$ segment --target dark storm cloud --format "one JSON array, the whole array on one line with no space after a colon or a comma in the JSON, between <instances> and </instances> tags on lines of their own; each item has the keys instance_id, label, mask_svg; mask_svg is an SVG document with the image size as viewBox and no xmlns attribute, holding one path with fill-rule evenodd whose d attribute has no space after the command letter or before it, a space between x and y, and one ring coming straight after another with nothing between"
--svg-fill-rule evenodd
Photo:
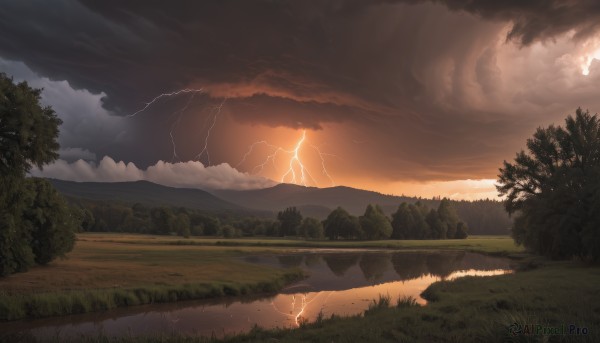
<instances>
[{"instance_id":1,"label":"dark storm cloud","mask_svg":"<svg viewBox=\"0 0 600 343\"><path fill-rule=\"evenodd\" d=\"M577 38L583 38L595 32L600 26L600 2L593 0L512 0L500 1L478 0L433 0L442 4L453 10L462 10L476 14L485 18L506 20L512 22L512 27L508 34L508 39L515 39L526 45L538 40L550 39L574 29Z\"/></svg>"},{"instance_id":2,"label":"dark storm cloud","mask_svg":"<svg viewBox=\"0 0 600 343\"><path fill-rule=\"evenodd\" d=\"M327 123L344 123L361 127L367 136L375 136L380 142L381 155L394 155L391 167L402 166L406 161L431 169L421 175L412 175L408 169L385 177L447 178L489 173L507 148L506 141L523 136L523 122L528 129L535 118L516 120L498 110L483 109L475 105L481 96L492 99L497 95L502 74L496 63L495 39L504 24L513 23L507 38L526 46L538 40L548 40L573 29L579 39L595 32L600 22L599 1L562 1L556 0L518 1L365 1L130 1L118 2L62 0L58 1L4 1L0 13L0 57L24 62L37 73L58 80L68 80L71 85L97 94L106 93L105 106L118 116L132 113L157 94L185 87L201 87L215 98L228 98L227 113L241 123L320 129ZM161 143L142 133L143 142L120 149L120 157L146 166L170 154L168 137ZM152 123L139 126L165 127L164 119L148 116ZM93 149L88 145L75 148Z\"/></svg>"}]
</instances>

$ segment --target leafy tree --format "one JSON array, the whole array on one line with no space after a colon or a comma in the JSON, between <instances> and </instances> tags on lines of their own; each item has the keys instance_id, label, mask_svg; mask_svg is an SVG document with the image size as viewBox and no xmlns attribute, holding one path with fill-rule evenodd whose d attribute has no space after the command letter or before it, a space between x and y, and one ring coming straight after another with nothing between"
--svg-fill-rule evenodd
<instances>
[{"instance_id":1,"label":"leafy tree","mask_svg":"<svg viewBox=\"0 0 600 343\"><path fill-rule=\"evenodd\" d=\"M23 178L33 165L42 168L44 164L50 163L57 159L59 146L57 141L58 133L58 126L62 123L51 107L42 107L39 103L41 99L41 89L31 89L25 81L15 85L12 79L8 77L4 73L0 73L0 176Z\"/></svg>"},{"instance_id":2,"label":"leafy tree","mask_svg":"<svg viewBox=\"0 0 600 343\"><path fill-rule=\"evenodd\" d=\"M458 222L456 232L453 238L460 239L466 239L468 236L468 228L466 224L462 222ZM448 237L451 238L453 237Z\"/></svg>"},{"instance_id":3,"label":"leafy tree","mask_svg":"<svg viewBox=\"0 0 600 343\"><path fill-rule=\"evenodd\" d=\"M374 206L369 204L366 209L364 215L359 218L360 223L363 235L366 239L370 239L374 240L379 239L386 239L390 237L392 233L393 229L389 220L380 207L376 205Z\"/></svg>"},{"instance_id":4,"label":"leafy tree","mask_svg":"<svg viewBox=\"0 0 600 343\"><path fill-rule=\"evenodd\" d=\"M179 235L184 237L185 238L189 238L191 234L190 225L190 221L189 216L185 213L179 213L175 218L173 226L175 231Z\"/></svg>"},{"instance_id":5,"label":"leafy tree","mask_svg":"<svg viewBox=\"0 0 600 343\"><path fill-rule=\"evenodd\" d=\"M219 219L214 217L200 214L192 214L190 218L192 227L198 227L198 226L202 228L202 235L212 236L217 235L219 231L221 225Z\"/></svg>"},{"instance_id":6,"label":"leafy tree","mask_svg":"<svg viewBox=\"0 0 600 343\"><path fill-rule=\"evenodd\" d=\"M432 238L437 239L441 239L446 238L446 230L447 228L440 218L439 213L432 208L425 219L431 232Z\"/></svg>"},{"instance_id":7,"label":"leafy tree","mask_svg":"<svg viewBox=\"0 0 600 343\"><path fill-rule=\"evenodd\" d=\"M350 215L347 211L340 207L332 211L323 223L326 237L332 240L343 238L355 238L360 237L361 233L360 223L356 217Z\"/></svg>"},{"instance_id":8,"label":"leafy tree","mask_svg":"<svg viewBox=\"0 0 600 343\"><path fill-rule=\"evenodd\" d=\"M280 236L281 224L279 221L273 220L275 221L268 222L266 223L265 234L268 236Z\"/></svg>"},{"instance_id":9,"label":"leafy tree","mask_svg":"<svg viewBox=\"0 0 600 343\"><path fill-rule=\"evenodd\" d=\"M292 236L297 234L297 230L302 222L302 216L299 210L295 207L289 207L282 211L279 212L277 218L281 224L281 228L280 235L284 236L287 235L292 235Z\"/></svg>"},{"instance_id":10,"label":"leafy tree","mask_svg":"<svg viewBox=\"0 0 600 343\"><path fill-rule=\"evenodd\" d=\"M458 224L460 220L458 215L454 207L448 198L443 198L440 203L437 210L439 217L442 222L446 227L446 232L445 236L440 238L454 238L456 234Z\"/></svg>"},{"instance_id":11,"label":"leafy tree","mask_svg":"<svg viewBox=\"0 0 600 343\"><path fill-rule=\"evenodd\" d=\"M538 128L531 139L527 139L527 152L523 151L517 153L514 163L505 162L498 177L498 191L507 198L504 203L507 211L515 216L512 235L516 243L524 245L528 250L554 258L586 257L595 260L600 260L600 219L598 215L598 209L600 193L600 121L597 115L592 115L578 108L574 116L568 116L565 121L565 127L550 126L546 128Z\"/></svg>"},{"instance_id":12,"label":"leafy tree","mask_svg":"<svg viewBox=\"0 0 600 343\"><path fill-rule=\"evenodd\" d=\"M58 157L57 151L59 147L57 140L58 134L58 127L61 121L50 107L44 107L40 106L41 90L31 89L25 81L15 85L12 79L0 72L0 255L0 277L16 272L25 270L34 262L34 256L30 246L30 235L23 217L23 213L27 208L27 197L23 196L26 189L25 180L26 173L35 165L40 168L45 164L52 162Z\"/></svg>"},{"instance_id":13,"label":"leafy tree","mask_svg":"<svg viewBox=\"0 0 600 343\"><path fill-rule=\"evenodd\" d=\"M409 208L409 205L404 201L399 207L397 211L392 215L392 221L391 223L393 230L391 238L396 239L411 239L411 230L415 225L415 221Z\"/></svg>"},{"instance_id":14,"label":"leafy tree","mask_svg":"<svg viewBox=\"0 0 600 343\"><path fill-rule=\"evenodd\" d=\"M322 223L318 219L307 217L303 219L302 223L299 228L299 234L305 238L322 239L324 236L324 232Z\"/></svg>"},{"instance_id":15,"label":"leafy tree","mask_svg":"<svg viewBox=\"0 0 600 343\"><path fill-rule=\"evenodd\" d=\"M426 220L426 217L429 211L426 206L419 202L409 205L409 209L414 220L414 224L410 232L410 239L428 239L433 237L430 227Z\"/></svg>"},{"instance_id":16,"label":"leafy tree","mask_svg":"<svg viewBox=\"0 0 600 343\"><path fill-rule=\"evenodd\" d=\"M174 231L174 225L175 217L171 209L163 206L164 207L153 208L151 211L151 218L155 233L160 234L167 235Z\"/></svg>"},{"instance_id":17,"label":"leafy tree","mask_svg":"<svg viewBox=\"0 0 600 343\"><path fill-rule=\"evenodd\" d=\"M28 178L26 182L28 201L28 205L23 214L26 224L29 228L31 233L30 244L36 264L46 264L58 257L64 257L66 253L73 249L75 242L75 233L78 229L80 223L79 219L75 217L63 198L57 192L48 181L38 178Z\"/></svg>"}]
</instances>

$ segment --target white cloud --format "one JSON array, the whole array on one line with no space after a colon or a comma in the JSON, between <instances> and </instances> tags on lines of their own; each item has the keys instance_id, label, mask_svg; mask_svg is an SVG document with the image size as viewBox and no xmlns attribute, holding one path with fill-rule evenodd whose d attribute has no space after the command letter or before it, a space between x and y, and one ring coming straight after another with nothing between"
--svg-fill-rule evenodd
<instances>
[{"instance_id":1,"label":"white cloud","mask_svg":"<svg viewBox=\"0 0 600 343\"><path fill-rule=\"evenodd\" d=\"M138 168L134 163L115 162L110 156L105 156L98 165L94 163L81 160L71 163L61 159L47 166L42 170L35 168L31 171L31 176L43 177L82 182L119 182L144 180L168 186L204 189L256 189L269 187L275 185L274 181L259 176L255 176L241 172L225 163L219 165L206 167L200 162L194 161L171 163L160 161L144 170Z\"/></svg>"}]
</instances>

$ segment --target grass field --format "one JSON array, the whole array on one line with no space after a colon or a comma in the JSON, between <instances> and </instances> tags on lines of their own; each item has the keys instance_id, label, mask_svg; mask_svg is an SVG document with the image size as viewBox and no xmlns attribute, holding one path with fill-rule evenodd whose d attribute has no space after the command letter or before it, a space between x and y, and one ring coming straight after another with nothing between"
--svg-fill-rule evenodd
<instances>
[{"instance_id":1,"label":"grass field","mask_svg":"<svg viewBox=\"0 0 600 343\"><path fill-rule=\"evenodd\" d=\"M446 249L461 250L504 256L521 254L524 249L515 245L513 240L507 236L472 236L467 239L429 240L390 240L368 241L318 241L298 239L266 238L247 238L229 239L208 237L184 239L172 236L134 235L99 234L86 234L78 236L84 241L136 244L201 246L225 246L258 247L339 248L364 248L387 249Z\"/></svg>"}]
</instances>

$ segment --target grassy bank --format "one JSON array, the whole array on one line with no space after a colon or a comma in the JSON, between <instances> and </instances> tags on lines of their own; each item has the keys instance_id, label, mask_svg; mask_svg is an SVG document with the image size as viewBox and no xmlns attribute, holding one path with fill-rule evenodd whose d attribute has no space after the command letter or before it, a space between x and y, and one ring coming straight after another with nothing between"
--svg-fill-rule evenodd
<instances>
[{"instance_id":1,"label":"grassy bank","mask_svg":"<svg viewBox=\"0 0 600 343\"><path fill-rule=\"evenodd\" d=\"M502 256L523 254L523 248L515 245L513 240L508 236L472 236L466 239L430 240L389 240L367 241L318 241L298 239L278 238L245 238L229 239L208 237L184 239L179 237L144 235L94 234L84 234L79 236L81 240L95 242L104 242L130 244L171 245L188 246L212 246L235 247L267 247L279 248L283 247L306 248L337 248L356 249L360 248L383 249L439 249L460 250Z\"/></svg>"},{"instance_id":2,"label":"grassy bank","mask_svg":"<svg viewBox=\"0 0 600 343\"><path fill-rule=\"evenodd\" d=\"M47 266L34 268L28 272L15 274L0 280L0 320L11 320L81 313L142 304L268 292L275 292L286 284L303 277L301 270L282 270L243 262L239 257L254 253L264 253L265 249L251 248L238 248L136 244L137 245L91 241L79 241L68 259L56 261Z\"/></svg>"},{"instance_id":3,"label":"grassy bank","mask_svg":"<svg viewBox=\"0 0 600 343\"><path fill-rule=\"evenodd\" d=\"M263 330L258 328L247 334L225 338L227 342L454 342L600 342L600 268L587 266L573 262L563 263L549 263L534 270L493 277L467 277L447 282L438 282L429 287L425 293L430 302L427 306L419 307L406 300L398 306L381 301L364 315L345 318L330 318L307 324L298 329ZM510 335L508 328L513 323L539 325L543 327L566 327L567 333L571 324L581 329L587 327L588 335ZM130 337L115 339L104 337L81 337L76 341L89 342L198 342L214 341L208 338L198 338L178 336L158 336L154 337Z\"/></svg>"}]
</instances>

